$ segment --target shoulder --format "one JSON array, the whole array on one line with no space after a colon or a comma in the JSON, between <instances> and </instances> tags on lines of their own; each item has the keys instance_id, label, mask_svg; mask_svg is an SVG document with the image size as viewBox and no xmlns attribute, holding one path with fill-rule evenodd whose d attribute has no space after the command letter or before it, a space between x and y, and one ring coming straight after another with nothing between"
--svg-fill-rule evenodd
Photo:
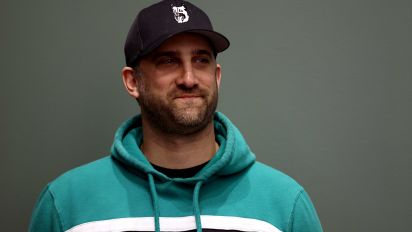
<instances>
[{"instance_id":1,"label":"shoulder","mask_svg":"<svg viewBox=\"0 0 412 232\"><path fill-rule=\"evenodd\" d=\"M112 205L119 205L118 199L127 198L128 192L132 191L141 196L146 196L147 188L146 179L132 172L109 156L103 158L81 166L71 170L63 174L48 184L48 191L55 203L57 209L61 211L64 218L68 217L73 212L87 212L92 209L87 208L92 205L94 209Z\"/></svg>"},{"instance_id":2,"label":"shoulder","mask_svg":"<svg viewBox=\"0 0 412 232\"><path fill-rule=\"evenodd\" d=\"M92 178L93 176L100 175L104 174L110 171L110 167L113 165L110 157L108 156L107 156L91 162L77 167L63 173L50 183L53 187L53 185L58 185L63 182L70 181L80 181L88 178Z\"/></svg>"},{"instance_id":3,"label":"shoulder","mask_svg":"<svg viewBox=\"0 0 412 232\"><path fill-rule=\"evenodd\" d=\"M254 178L255 179L260 182L265 183L266 186L272 186L283 189L287 189L292 190L298 192L302 190L303 188L300 184L291 177L288 175L279 170L260 162L255 162L255 163L251 168L250 173Z\"/></svg>"},{"instance_id":4,"label":"shoulder","mask_svg":"<svg viewBox=\"0 0 412 232\"><path fill-rule=\"evenodd\" d=\"M260 162L255 162L255 164L249 169L248 174L248 179L251 185L253 190L256 194L260 198L264 199L277 205L281 202L283 208L291 209L293 206L296 200L304 189L298 182L288 175L278 170Z\"/></svg>"},{"instance_id":5,"label":"shoulder","mask_svg":"<svg viewBox=\"0 0 412 232\"><path fill-rule=\"evenodd\" d=\"M58 194L67 193L75 191L78 192L81 190L87 190L91 187L97 188L106 185L110 183L117 182L117 177L116 173L120 171L117 163L109 156L107 156L92 162L83 165L68 171L64 173L51 182L49 184L49 190L53 194Z\"/></svg>"}]
</instances>

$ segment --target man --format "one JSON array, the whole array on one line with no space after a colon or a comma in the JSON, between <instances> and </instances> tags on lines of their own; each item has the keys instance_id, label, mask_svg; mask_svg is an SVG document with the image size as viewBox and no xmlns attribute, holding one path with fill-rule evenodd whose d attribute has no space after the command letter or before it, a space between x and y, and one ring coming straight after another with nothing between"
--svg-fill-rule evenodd
<instances>
[{"instance_id":1,"label":"man","mask_svg":"<svg viewBox=\"0 0 412 232\"><path fill-rule=\"evenodd\" d=\"M224 36L214 31L207 15L191 3L177 0L166 0L143 9L137 16L129 31L125 45L126 66L122 71L123 82L128 93L139 102L141 114L125 122L117 131L110 156L65 173L47 186L41 196L34 211L30 231L110 232L127 231L227 231L322 231L316 212L308 196L301 186L289 177L265 165L255 161L255 157L234 125L221 113L215 112L217 104L221 75L221 66L216 63L216 54L228 48L229 42Z\"/></svg>"}]
</instances>

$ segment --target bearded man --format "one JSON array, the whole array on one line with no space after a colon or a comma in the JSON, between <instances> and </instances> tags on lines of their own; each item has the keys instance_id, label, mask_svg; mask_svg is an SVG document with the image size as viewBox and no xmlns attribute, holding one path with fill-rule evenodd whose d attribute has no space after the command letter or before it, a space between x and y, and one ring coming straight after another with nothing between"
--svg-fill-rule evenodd
<instances>
[{"instance_id":1,"label":"bearded man","mask_svg":"<svg viewBox=\"0 0 412 232\"><path fill-rule=\"evenodd\" d=\"M229 48L229 41L225 36L214 31L207 14L189 2L177 0L165 0L141 10L130 28L125 45L126 66L122 70L123 83L129 95L138 101L142 113L120 125L116 133L110 156L106 157L63 174L45 188L34 210L30 231L68 231L72 232L131 231L247 231L274 232L283 231L304 232L318 232L322 230L317 214L307 194L301 186L288 176L255 160L255 156L236 127L222 113L216 112L222 67L216 61L217 54Z\"/></svg>"}]
</instances>

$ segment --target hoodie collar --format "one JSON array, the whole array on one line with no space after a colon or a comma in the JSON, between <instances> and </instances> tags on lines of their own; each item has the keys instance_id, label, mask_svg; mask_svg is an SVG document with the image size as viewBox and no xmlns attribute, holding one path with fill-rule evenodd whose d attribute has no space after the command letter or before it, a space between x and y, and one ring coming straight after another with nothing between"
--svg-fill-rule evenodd
<instances>
[{"instance_id":1,"label":"hoodie collar","mask_svg":"<svg viewBox=\"0 0 412 232\"><path fill-rule=\"evenodd\" d=\"M220 146L217 152L205 167L194 176L189 178L170 178L154 169L150 163L142 152L139 147L143 137L142 131L141 116L138 115L124 122L116 132L113 144L111 150L112 157L117 160L135 170L152 175L160 180L166 181L171 180L176 182L197 183L198 181L207 182L214 176L218 176L231 175L240 171L251 165L255 160L255 156L250 150L243 137L239 131L227 117L220 112L216 112L214 116L214 124L216 139Z\"/></svg>"}]
</instances>

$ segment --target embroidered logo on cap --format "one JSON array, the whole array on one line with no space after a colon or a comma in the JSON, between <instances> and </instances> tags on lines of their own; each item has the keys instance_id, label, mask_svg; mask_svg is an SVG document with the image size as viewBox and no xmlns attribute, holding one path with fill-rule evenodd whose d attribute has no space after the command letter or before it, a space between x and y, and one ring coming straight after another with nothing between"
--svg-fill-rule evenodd
<instances>
[{"instance_id":1,"label":"embroidered logo on cap","mask_svg":"<svg viewBox=\"0 0 412 232\"><path fill-rule=\"evenodd\" d=\"M188 22L189 18L189 16L184 6L176 7L177 6L172 6L173 11L175 20L179 23L183 23Z\"/></svg>"}]
</instances>

